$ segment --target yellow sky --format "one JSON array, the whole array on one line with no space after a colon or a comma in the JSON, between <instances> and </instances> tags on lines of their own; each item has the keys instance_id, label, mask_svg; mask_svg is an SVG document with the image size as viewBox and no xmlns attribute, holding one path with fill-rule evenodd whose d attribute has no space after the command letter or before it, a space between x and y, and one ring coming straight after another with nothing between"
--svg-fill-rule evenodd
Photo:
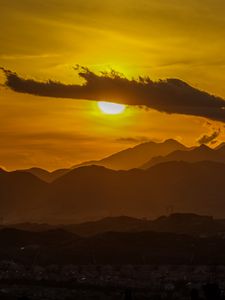
<instances>
[{"instance_id":1,"label":"yellow sky","mask_svg":"<svg viewBox=\"0 0 225 300\"><path fill-rule=\"evenodd\" d=\"M72 67L78 63L96 71L108 70L112 68L122 72L129 77L141 75L148 75L154 79L173 77L181 79L201 89L225 98L225 87L224 83L225 73L225 36L225 2L221 0L125 0L85 0L0 0L1 13L0 24L0 66L16 71L21 75L39 80L54 79L69 83L78 82L78 78ZM108 116L101 113L94 102L72 100L50 99L14 93L2 87L0 91L0 164L9 169L39 166L50 169L70 166L81 161L99 158L135 144L130 138L140 141L148 138L158 140L169 138L175 138L188 145L193 145L201 134L209 134L216 128L221 128L220 141L224 139L224 125L210 121L211 126L202 118L173 115L135 108L128 108L122 115Z\"/></svg>"}]
</instances>

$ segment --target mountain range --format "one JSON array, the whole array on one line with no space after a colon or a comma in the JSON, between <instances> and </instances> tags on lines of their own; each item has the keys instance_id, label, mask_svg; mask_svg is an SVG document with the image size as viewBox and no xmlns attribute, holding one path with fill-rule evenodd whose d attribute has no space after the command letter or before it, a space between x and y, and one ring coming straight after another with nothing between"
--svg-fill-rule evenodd
<instances>
[{"instance_id":1,"label":"mountain range","mask_svg":"<svg viewBox=\"0 0 225 300\"><path fill-rule=\"evenodd\" d=\"M215 149L213 149L203 144L203 145L200 146L192 149L186 149L185 151L181 150L177 150L172 152L165 156L157 156L151 159L143 165L140 168L147 169L154 165L165 162L174 161L196 162L201 161L211 161L225 163L225 145L219 147Z\"/></svg>"},{"instance_id":2,"label":"mountain range","mask_svg":"<svg viewBox=\"0 0 225 300\"><path fill-rule=\"evenodd\" d=\"M126 149L114 154L100 160L96 161L85 162L74 166L71 168L75 168L83 166L94 165L104 166L104 167L115 170L127 170L135 168L138 168L152 158L159 155L164 156L174 151L179 150L187 150L188 148L177 141L173 139L169 139L162 142L157 143L152 141L139 144L132 148Z\"/></svg>"},{"instance_id":3,"label":"mountain range","mask_svg":"<svg viewBox=\"0 0 225 300\"><path fill-rule=\"evenodd\" d=\"M116 171L97 166L90 166L74 169L51 183L47 183L28 173L19 171L13 172L0 171L0 202L1 216L7 223L30 221L34 222L61 223L74 223L79 221L99 218L110 215L114 216L125 215L136 217L144 216L153 218L164 214L169 208L177 212L189 212L220 217L225 217L225 163L205 162L194 163L180 162L168 162L156 165L146 170L135 169L127 171Z\"/></svg>"},{"instance_id":4,"label":"mountain range","mask_svg":"<svg viewBox=\"0 0 225 300\"><path fill-rule=\"evenodd\" d=\"M50 183L74 169L82 167L95 165L114 170L130 170L135 168L146 169L163 162L176 161L196 162L201 161L212 161L225 163L225 144L222 143L214 149L211 148L203 144L197 147L191 147L189 148L172 139L168 139L163 142L157 143L152 141L140 144L132 148L129 148L109 156L100 160L94 160L75 165L70 168L59 169L51 172L40 168L34 167L22 171L28 172L34 175L44 181Z\"/></svg>"},{"instance_id":5,"label":"mountain range","mask_svg":"<svg viewBox=\"0 0 225 300\"><path fill-rule=\"evenodd\" d=\"M64 223L68 224L110 216L126 215L132 217L141 217L154 218L164 214L168 211L195 213L220 217L225 217L225 145L223 144L213 149L203 145L193 148L188 148L173 140L168 140L162 143L148 142L115 154L99 162L114 164L112 169L97 165L90 165L58 170L51 172L36 168L11 172L0 169L0 219L7 223L26 222L45 222L55 224ZM114 170L122 166L119 162L124 162L123 168L139 165L139 168L134 168L127 170Z\"/></svg>"},{"instance_id":6,"label":"mountain range","mask_svg":"<svg viewBox=\"0 0 225 300\"><path fill-rule=\"evenodd\" d=\"M32 174L38 178L44 181L49 183L52 182L58 178L62 176L71 170L72 169L65 169L67 168L62 169L58 169L51 172L47 170L40 168L36 167L32 167L32 168L21 170L19 171L27 172Z\"/></svg>"},{"instance_id":7,"label":"mountain range","mask_svg":"<svg viewBox=\"0 0 225 300\"><path fill-rule=\"evenodd\" d=\"M176 150L184 150L189 149L175 140L171 139L165 140L167 141L157 143L152 141L148 142L142 143L132 148L126 149L114 154L100 160L94 160L85 162L75 165L70 168L66 169L60 169L50 172L41 168L33 167L22 171L28 172L43 180L47 182L52 182L73 169L81 167L94 165L103 166L110 169L117 170L127 170L139 167L154 157L160 155L164 156Z\"/></svg>"},{"instance_id":8,"label":"mountain range","mask_svg":"<svg viewBox=\"0 0 225 300\"><path fill-rule=\"evenodd\" d=\"M225 257L225 241L223 238L211 237L204 238L172 233L146 231L142 232L108 232L87 237L80 237L74 234L58 230L43 232L29 232L9 228L0 230L1 247L0 250L0 260L22 263L27 266L32 265L53 265L51 264L64 265L74 264L81 265L101 265L105 264L116 265L124 265L133 264L138 265L154 264L180 265L197 264L202 265L223 264Z\"/></svg>"},{"instance_id":9,"label":"mountain range","mask_svg":"<svg viewBox=\"0 0 225 300\"><path fill-rule=\"evenodd\" d=\"M76 224L67 224L55 225L32 223L24 223L12 224L0 227L3 228L13 228L19 230L31 232L46 232L53 233L59 231L61 236L61 232L69 232L81 237L93 236L109 232L142 232L147 231L172 233L189 235L198 237L221 236L225 236L225 219L216 219L211 216L206 216L188 213L171 213L173 214L161 216L155 219L137 218L125 216L110 217L106 217L98 220L85 222Z\"/></svg>"}]
</instances>

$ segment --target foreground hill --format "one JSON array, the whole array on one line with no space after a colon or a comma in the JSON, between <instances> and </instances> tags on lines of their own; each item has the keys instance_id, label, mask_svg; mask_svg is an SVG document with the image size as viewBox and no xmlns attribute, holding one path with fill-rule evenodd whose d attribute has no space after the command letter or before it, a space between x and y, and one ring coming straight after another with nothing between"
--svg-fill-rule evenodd
<instances>
[{"instance_id":1,"label":"foreground hill","mask_svg":"<svg viewBox=\"0 0 225 300\"><path fill-rule=\"evenodd\" d=\"M211 161L225 163L225 147L224 145L219 147L215 149L210 148L205 145L201 145L200 147L197 147L188 151L178 150L171 153L165 156L157 156L149 160L149 161L140 167L143 169L147 169L157 164L165 162L174 161L199 162L197 161Z\"/></svg>"},{"instance_id":2,"label":"foreground hill","mask_svg":"<svg viewBox=\"0 0 225 300\"><path fill-rule=\"evenodd\" d=\"M34 246L32 247L49 246L56 245L73 241L80 239L80 237L68 232L61 229L47 230L48 231L38 232L34 232L16 229L14 228L4 228L0 230L0 238L2 245L3 249L5 247L21 247Z\"/></svg>"},{"instance_id":3,"label":"foreground hill","mask_svg":"<svg viewBox=\"0 0 225 300\"><path fill-rule=\"evenodd\" d=\"M129 148L109 156L101 160L97 161L84 162L84 163L74 166L73 168L84 166L93 165L97 165L116 170L128 170L133 168L137 168L148 161L152 158L159 155L163 156L168 154L176 150L183 150L187 149L186 147L175 140L170 139L161 143L151 142L153 141L140 144L132 148Z\"/></svg>"},{"instance_id":4,"label":"foreground hill","mask_svg":"<svg viewBox=\"0 0 225 300\"><path fill-rule=\"evenodd\" d=\"M51 183L45 183L31 174L23 172L0 172L0 209L5 222L13 223L26 221L33 222L53 223L57 224L64 223L71 224L79 221L99 218L110 215L117 216L125 215L129 216L154 218L164 214L170 208L177 212L189 212L206 215L212 215L223 218L225 214L225 164L213 162L199 162L195 163L179 162L168 162L156 165L147 170L134 169L129 171L116 171L97 166L90 166L78 168L73 170Z\"/></svg>"},{"instance_id":5,"label":"foreground hill","mask_svg":"<svg viewBox=\"0 0 225 300\"><path fill-rule=\"evenodd\" d=\"M62 229L77 235L86 237L101 234L108 232L141 232L145 231L164 232L182 234L197 236L225 236L225 219L215 219L210 216L204 216L188 213L174 213L168 216L161 216L153 220L125 216L111 217L106 217L99 220L67 225L61 224L55 225L32 223L25 223L13 224L2 227L5 228L13 228L31 232L40 232L47 231L52 232L57 230L55 229Z\"/></svg>"},{"instance_id":6,"label":"foreground hill","mask_svg":"<svg viewBox=\"0 0 225 300\"><path fill-rule=\"evenodd\" d=\"M32 233L10 229L0 231L1 244L0 253L0 260L8 260L16 262L21 262L27 265L32 265L35 263L39 265L64 264L117 264L208 264L220 264L224 263L225 257L225 239L213 237L209 238L202 238L170 233L158 233L149 231L136 233L110 232L85 238L80 238L75 235L66 233L59 231L52 232Z\"/></svg>"}]
</instances>

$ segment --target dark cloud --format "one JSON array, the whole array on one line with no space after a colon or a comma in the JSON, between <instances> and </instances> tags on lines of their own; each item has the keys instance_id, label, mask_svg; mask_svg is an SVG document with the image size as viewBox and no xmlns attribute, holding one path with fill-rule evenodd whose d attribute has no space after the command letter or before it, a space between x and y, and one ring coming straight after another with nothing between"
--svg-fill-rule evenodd
<instances>
[{"instance_id":1,"label":"dark cloud","mask_svg":"<svg viewBox=\"0 0 225 300\"><path fill-rule=\"evenodd\" d=\"M202 136L198 139L198 143L201 144L210 144L208 143L214 144L214 141L216 144L216 140L217 138L220 134L220 129L217 130L213 132L211 133L213 134L207 135L206 134Z\"/></svg>"},{"instance_id":2,"label":"dark cloud","mask_svg":"<svg viewBox=\"0 0 225 300\"><path fill-rule=\"evenodd\" d=\"M197 89L178 79L169 79L156 81L152 81L149 77L140 77L136 80L130 80L115 71L107 72L95 73L86 68L78 66L76 69L80 77L85 81L83 85L72 84L68 85L50 80L46 82L40 82L30 79L26 79L19 76L15 73L8 70L3 69L6 76L6 86L17 92L49 97L94 100L98 101L102 100L109 101L131 105L148 107L159 111L171 114L172 113L191 115L205 117L214 120L225 122L225 101L221 98Z\"/></svg>"}]
</instances>

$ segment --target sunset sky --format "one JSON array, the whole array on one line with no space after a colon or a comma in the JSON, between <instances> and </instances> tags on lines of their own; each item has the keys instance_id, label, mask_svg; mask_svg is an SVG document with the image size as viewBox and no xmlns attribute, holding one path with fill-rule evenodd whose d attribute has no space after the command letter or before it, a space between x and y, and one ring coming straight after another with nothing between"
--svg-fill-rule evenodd
<instances>
[{"instance_id":1,"label":"sunset sky","mask_svg":"<svg viewBox=\"0 0 225 300\"><path fill-rule=\"evenodd\" d=\"M124 74L123 76L129 80L147 76L154 80L173 78L179 79L200 90L225 99L225 0L106 0L0 0L1 17L0 22L0 66L18 74L19 78L31 79L35 82L51 80L66 84L81 85L85 82L74 68L77 64L86 67L97 76L103 76L100 72L115 70ZM96 101L88 101L86 96L79 100L74 97L70 99L19 93L5 86L5 74L1 71L0 76L1 85L0 90L0 165L9 170L34 166L42 167L51 170L64 167L68 167L86 160L99 159L112 153L148 140L161 141L168 138L173 138L189 146L198 144L198 140L204 135L215 135L212 146L224 141L225 135L223 105L216 108L208 120L209 113L202 113L178 114L176 109L168 108L169 113L153 109L140 100L140 105L122 97L119 102L130 103L123 112L117 115L109 115L101 111ZM111 93L105 96L115 101ZM92 100L98 100L94 95Z\"/></svg>"}]
</instances>

